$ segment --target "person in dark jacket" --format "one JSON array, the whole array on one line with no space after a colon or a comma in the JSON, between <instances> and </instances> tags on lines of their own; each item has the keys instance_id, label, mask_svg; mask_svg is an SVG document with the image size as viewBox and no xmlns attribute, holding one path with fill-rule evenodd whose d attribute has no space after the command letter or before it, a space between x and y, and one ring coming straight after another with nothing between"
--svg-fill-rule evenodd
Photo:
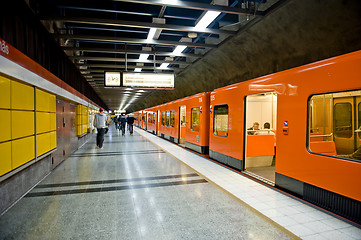
<instances>
[{"instance_id":1,"label":"person in dark jacket","mask_svg":"<svg viewBox=\"0 0 361 240\"><path fill-rule=\"evenodd\" d=\"M134 134L133 133L133 126L135 119L134 117L130 115L130 116L127 117L127 123L129 127L130 135Z\"/></svg>"},{"instance_id":2,"label":"person in dark jacket","mask_svg":"<svg viewBox=\"0 0 361 240\"><path fill-rule=\"evenodd\" d=\"M125 135L125 131L126 119L124 115L121 115L118 122L119 122L122 133L122 135Z\"/></svg>"}]
</instances>

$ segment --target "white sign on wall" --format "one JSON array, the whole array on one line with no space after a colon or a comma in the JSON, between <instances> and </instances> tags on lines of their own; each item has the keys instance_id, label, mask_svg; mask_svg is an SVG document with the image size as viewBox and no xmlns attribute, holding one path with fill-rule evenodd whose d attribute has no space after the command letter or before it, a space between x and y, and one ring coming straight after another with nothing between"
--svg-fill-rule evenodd
<instances>
[{"instance_id":1,"label":"white sign on wall","mask_svg":"<svg viewBox=\"0 0 361 240\"><path fill-rule=\"evenodd\" d=\"M105 81L104 85L107 87L120 87L121 85L121 76L120 72L105 72Z\"/></svg>"},{"instance_id":2,"label":"white sign on wall","mask_svg":"<svg viewBox=\"0 0 361 240\"><path fill-rule=\"evenodd\" d=\"M134 87L153 88L174 88L174 74L156 73L143 73L123 72L123 86L126 87Z\"/></svg>"}]
</instances>

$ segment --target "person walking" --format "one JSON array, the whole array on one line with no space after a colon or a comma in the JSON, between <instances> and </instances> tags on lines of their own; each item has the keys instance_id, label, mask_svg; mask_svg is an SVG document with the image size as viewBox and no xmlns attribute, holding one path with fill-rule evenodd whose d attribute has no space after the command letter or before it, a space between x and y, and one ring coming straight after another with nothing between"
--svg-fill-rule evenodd
<instances>
[{"instance_id":1,"label":"person walking","mask_svg":"<svg viewBox=\"0 0 361 240\"><path fill-rule=\"evenodd\" d=\"M96 142L97 148L103 149L104 136L105 132L107 126L106 125L107 118L106 114L102 113L105 111L101 108L100 108L98 113L95 116L93 125L96 129L97 127L97 135Z\"/></svg>"},{"instance_id":2,"label":"person walking","mask_svg":"<svg viewBox=\"0 0 361 240\"><path fill-rule=\"evenodd\" d=\"M133 133L133 126L135 119L134 117L130 115L129 117L128 115L127 122L127 123L129 127L130 135L134 134Z\"/></svg>"},{"instance_id":3,"label":"person walking","mask_svg":"<svg viewBox=\"0 0 361 240\"><path fill-rule=\"evenodd\" d=\"M124 115L123 114L120 118L119 123L121 128L122 134L123 135L125 135L125 131L126 119Z\"/></svg>"}]
</instances>

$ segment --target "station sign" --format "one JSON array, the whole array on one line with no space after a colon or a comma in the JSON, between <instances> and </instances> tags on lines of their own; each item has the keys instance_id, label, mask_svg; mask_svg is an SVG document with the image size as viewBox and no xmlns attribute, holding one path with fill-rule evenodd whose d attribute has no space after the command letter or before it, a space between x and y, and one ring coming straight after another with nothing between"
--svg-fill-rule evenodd
<instances>
[{"instance_id":1,"label":"station sign","mask_svg":"<svg viewBox=\"0 0 361 240\"><path fill-rule=\"evenodd\" d=\"M125 87L151 88L161 88L165 89L169 88L173 89L174 87L174 73L170 74L166 73L143 73L127 72L123 72L122 77L123 82L122 86Z\"/></svg>"},{"instance_id":2,"label":"station sign","mask_svg":"<svg viewBox=\"0 0 361 240\"><path fill-rule=\"evenodd\" d=\"M105 78L104 86L107 87L120 87L121 85L121 73L119 72L105 72L105 75L104 80Z\"/></svg>"}]
</instances>

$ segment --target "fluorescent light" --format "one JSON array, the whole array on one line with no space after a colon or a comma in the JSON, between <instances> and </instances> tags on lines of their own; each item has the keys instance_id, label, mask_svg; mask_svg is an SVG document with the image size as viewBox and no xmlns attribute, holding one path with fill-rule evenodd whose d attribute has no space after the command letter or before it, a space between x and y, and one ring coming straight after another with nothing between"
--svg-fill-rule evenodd
<instances>
[{"instance_id":1,"label":"fluorescent light","mask_svg":"<svg viewBox=\"0 0 361 240\"><path fill-rule=\"evenodd\" d=\"M140 54L139 60L144 61L146 61L149 56L149 54Z\"/></svg>"},{"instance_id":2,"label":"fluorescent light","mask_svg":"<svg viewBox=\"0 0 361 240\"><path fill-rule=\"evenodd\" d=\"M142 70L142 68L136 68L135 67L134 72L141 72Z\"/></svg>"},{"instance_id":3,"label":"fluorescent light","mask_svg":"<svg viewBox=\"0 0 361 240\"><path fill-rule=\"evenodd\" d=\"M203 29L208 27L210 23L212 23L216 17L220 14L220 12L214 11L207 11L206 13L196 25L195 28L199 29Z\"/></svg>"},{"instance_id":4,"label":"fluorescent light","mask_svg":"<svg viewBox=\"0 0 361 240\"><path fill-rule=\"evenodd\" d=\"M151 28L149 32L147 37L147 41L152 41L154 36L155 36L156 30L158 29L154 28Z\"/></svg>"},{"instance_id":5,"label":"fluorescent light","mask_svg":"<svg viewBox=\"0 0 361 240\"><path fill-rule=\"evenodd\" d=\"M185 48L186 50L187 46L182 45L178 45L174 50L171 55L174 55L172 54L177 55L178 55L184 51Z\"/></svg>"},{"instance_id":6,"label":"fluorescent light","mask_svg":"<svg viewBox=\"0 0 361 240\"><path fill-rule=\"evenodd\" d=\"M166 69L168 67L169 63L162 63L160 67L160 69Z\"/></svg>"}]
</instances>

